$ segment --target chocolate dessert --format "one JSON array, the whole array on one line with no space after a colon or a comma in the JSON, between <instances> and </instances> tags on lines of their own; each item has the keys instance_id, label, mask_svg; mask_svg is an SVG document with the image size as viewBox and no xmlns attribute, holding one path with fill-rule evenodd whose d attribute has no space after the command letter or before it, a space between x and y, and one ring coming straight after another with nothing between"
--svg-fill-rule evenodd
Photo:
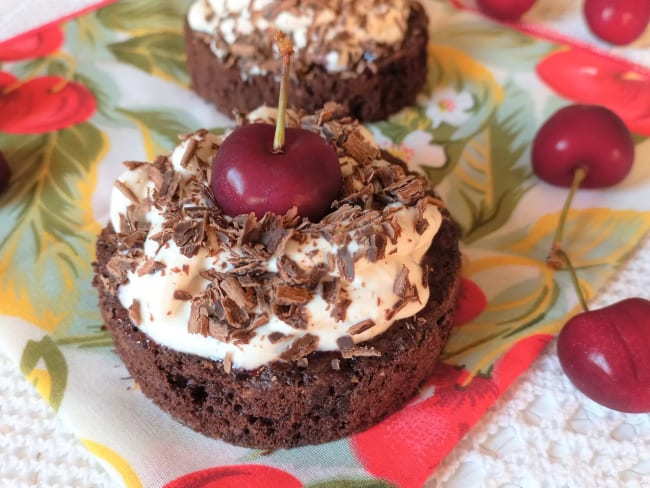
<instances>
[{"instance_id":1,"label":"chocolate dessert","mask_svg":"<svg viewBox=\"0 0 650 488\"><path fill-rule=\"evenodd\" d=\"M379 148L368 131L333 103L311 115L291 112L288 126L300 126L319 134L334 147L339 157L343 179L342 193L326 216L314 223L290 210L285 214L226 216L216 204L209 185L210 165L227 135L218 137L204 130L186 135L177 149L151 163L131 162L114 187L110 222L98 237L95 284L98 288L102 313L120 356L144 393L175 418L199 432L238 445L266 449L283 448L327 442L366 429L404 405L432 373L451 330L459 282L460 255L455 230L448 213L425 179L408 171L404 163ZM264 107L239 119L239 124L274 121L275 112Z\"/></svg>"},{"instance_id":2,"label":"chocolate dessert","mask_svg":"<svg viewBox=\"0 0 650 488\"><path fill-rule=\"evenodd\" d=\"M222 0L197 0L189 10L185 25L187 59L192 89L228 116L235 111L249 111L264 104L275 105L278 98L277 75L280 61L273 51L272 31L278 28L291 37L296 48L295 67L288 105L312 112L332 100L342 104L350 115L364 121L381 120L414 102L426 79L427 66L428 19L422 5L412 0L310 1L273 2L269 0L254 1L254 6L227 7Z\"/></svg>"}]
</instances>

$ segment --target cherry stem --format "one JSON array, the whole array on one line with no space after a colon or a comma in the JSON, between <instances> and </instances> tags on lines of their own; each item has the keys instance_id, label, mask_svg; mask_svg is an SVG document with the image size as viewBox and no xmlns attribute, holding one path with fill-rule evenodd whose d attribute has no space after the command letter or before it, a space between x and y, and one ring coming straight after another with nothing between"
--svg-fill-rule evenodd
<instances>
[{"instance_id":1,"label":"cherry stem","mask_svg":"<svg viewBox=\"0 0 650 488\"><path fill-rule=\"evenodd\" d=\"M277 115L273 146L273 154L284 153L285 147L285 138L286 116L291 57L294 51L292 42L282 31L276 31L274 35L274 39L283 58L278 107L278 111Z\"/></svg>"},{"instance_id":2,"label":"cherry stem","mask_svg":"<svg viewBox=\"0 0 650 488\"><path fill-rule=\"evenodd\" d=\"M577 191L587 175L587 171L584 166L580 166L575 170L573 180L567 197L564 203L554 235L551 250L546 260L548 265L555 269L560 269L563 265L568 269L572 283L577 295L582 308L585 312L589 310L584 294L580 285L576 271L568 255L562 247L563 234L568 214Z\"/></svg>"},{"instance_id":3,"label":"cherry stem","mask_svg":"<svg viewBox=\"0 0 650 488\"><path fill-rule=\"evenodd\" d=\"M586 300L578 279L577 273L569 257L566 252L562 249L557 249L557 254L568 270L570 275L571 281L575 290L582 308L585 312L589 310Z\"/></svg>"},{"instance_id":4,"label":"cherry stem","mask_svg":"<svg viewBox=\"0 0 650 488\"><path fill-rule=\"evenodd\" d=\"M546 259L547 264L554 269L560 269L564 261L560 254L564 252L562 248L562 242L564 230L569 211L577 191L587 175L587 171L585 167L581 166L575 170L573 180L567 197L564 203L554 235L550 252Z\"/></svg>"}]
</instances>

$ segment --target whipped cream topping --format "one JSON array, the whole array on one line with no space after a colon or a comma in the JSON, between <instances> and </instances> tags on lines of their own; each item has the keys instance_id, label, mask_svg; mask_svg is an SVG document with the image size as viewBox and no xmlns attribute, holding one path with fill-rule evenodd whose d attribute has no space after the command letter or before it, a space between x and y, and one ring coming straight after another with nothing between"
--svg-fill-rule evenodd
<instances>
[{"instance_id":1,"label":"whipped cream topping","mask_svg":"<svg viewBox=\"0 0 650 488\"><path fill-rule=\"evenodd\" d=\"M344 178L344 194L334 210L319 223L310 223L288 213L278 228L279 216L269 216L259 220L251 216L229 217L222 215L211 199L209 187L210 164L224 138L201 130L186 137L170 156L151 163L130 163L114 186L111 203L111 222L122 246L106 267L116 276L118 298L140 329L155 341L179 351L224 361L230 367L253 369L276 360L298 360L312 351L339 351L353 355L374 355L378 352L361 345L387 330L394 321L415 315L427 303L429 296L425 272L420 263L443 220L435 200L427 192L424 181L383 159L368 130L346 118L335 118L335 109L309 118L290 112L287 125L307 127L344 143L336 146ZM242 122L275 121L275 110L263 108L248 115ZM187 237L192 229L202 236L193 241ZM247 238L259 231L259 241Z\"/></svg>"},{"instance_id":2,"label":"whipped cream topping","mask_svg":"<svg viewBox=\"0 0 650 488\"><path fill-rule=\"evenodd\" d=\"M188 24L193 30L207 35L213 52L221 59L240 63L243 76L278 72L272 50L272 31L278 29L283 31L292 39L296 52L294 63L297 70L306 70L313 64L320 65L332 72L355 72L382 55L394 51L400 47L407 29L409 10L409 0L331 0L327 1L301 0L282 2L267 0L197 0L191 6L188 13Z\"/></svg>"}]
</instances>

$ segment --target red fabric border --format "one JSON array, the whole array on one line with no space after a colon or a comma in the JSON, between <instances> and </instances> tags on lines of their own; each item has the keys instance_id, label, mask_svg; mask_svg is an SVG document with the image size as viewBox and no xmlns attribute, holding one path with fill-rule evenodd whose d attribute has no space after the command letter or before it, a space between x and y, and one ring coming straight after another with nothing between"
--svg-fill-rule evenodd
<instances>
[{"instance_id":1,"label":"red fabric border","mask_svg":"<svg viewBox=\"0 0 650 488\"><path fill-rule=\"evenodd\" d=\"M36 32L48 27L60 24L66 21L103 7L109 4L116 2L118 0L102 0L77 11L72 12L54 20L45 23L4 40L1 42L7 42L22 38L22 37L31 35Z\"/></svg>"}]
</instances>

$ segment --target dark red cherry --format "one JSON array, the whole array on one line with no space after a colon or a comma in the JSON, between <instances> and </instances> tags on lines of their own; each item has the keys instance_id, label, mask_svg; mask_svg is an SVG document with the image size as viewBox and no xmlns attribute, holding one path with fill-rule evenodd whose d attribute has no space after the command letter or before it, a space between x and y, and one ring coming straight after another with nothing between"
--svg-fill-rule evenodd
<instances>
[{"instance_id":1,"label":"dark red cherry","mask_svg":"<svg viewBox=\"0 0 650 488\"><path fill-rule=\"evenodd\" d=\"M536 3L535 0L477 0L477 4L480 10L486 15L493 18L504 21L516 21Z\"/></svg>"},{"instance_id":2,"label":"dark red cherry","mask_svg":"<svg viewBox=\"0 0 650 488\"><path fill-rule=\"evenodd\" d=\"M0 195L4 192L8 186L11 174L9 166L4 154L0 151Z\"/></svg>"},{"instance_id":3,"label":"dark red cherry","mask_svg":"<svg viewBox=\"0 0 650 488\"><path fill-rule=\"evenodd\" d=\"M576 387L591 399L611 409L633 413L650 412L650 301L639 298L629 298L601 309L580 313L568 321L558 336L557 350L560 363L565 373Z\"/></svg>"},{"instance_id":4,"label":"dark red cherry","mask_svg":"<svg viewBox=\"0 0 650 488\"><path fill-rule=\"evenodd\" d=\"M632 42L642 35L650 22L650 2L646 0L584 0L584 13L586 22L593 33L600 38L611 43L619 45L625 45Z\"/></svg>"},{"instance_id":5,"label":"dark red cherry","mask_svg":"<svg viewBox=\"0 0 650 488\"><path fill-rule=\"evenodd\" d=\"M283 214L296 205L299 215L316 222L327 213L333 201L338 197L341 190L342 180L339 160L332 146L320 136L305 129L287 128L283 153L273 153L274 125L255 123L235 129L224 141L213 162L211 184L216 201L225 214L232 216L253 213L260 217L267 213Z\"/></svg>"},{"instance_id":6,"label":"dark red cherry","mask_svg":"<svg viewBox=\"0 0 650 488\"><path fill-rule=\"evenodd\" d=\"M585 188L601 188L611 186L623 180L631 170L634 160L634 143L628 129L622 120L612 111L604 107L596 105L570 105L559 110L548 119L539 130L533 142L532 151L532 164L535 174L541 179L554 185L567 187L571 186L576 168L583 167L586 171L586 176L581 186Z\"/></svg>"}]
</instances>

